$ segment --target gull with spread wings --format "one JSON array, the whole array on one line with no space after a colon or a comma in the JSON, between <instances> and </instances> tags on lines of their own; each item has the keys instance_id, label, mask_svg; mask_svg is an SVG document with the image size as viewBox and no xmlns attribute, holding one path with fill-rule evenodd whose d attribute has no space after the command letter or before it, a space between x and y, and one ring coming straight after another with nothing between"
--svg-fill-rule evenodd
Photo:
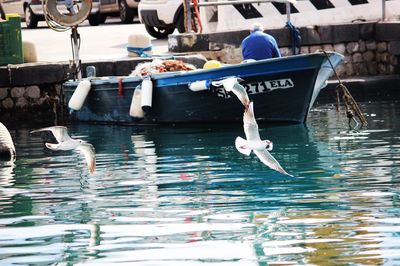
<instances>
[{"instance_id":1,"label":"gull with spread wings","mask_svg":"<svg viewBox=\"0 0 400 266\"><path fill-rule=\"evenodd\" d=\"M35 133L47 131L51 131L58 143L45 143L46 147L52 150L77 150L84 155L90 174L94 173L96 166L95 148L89 143L83 140L79 139L74 139L69 136L67 128L63 126L51 126L53 127L48 127L36 130L31 131L31 133Z\"/></svg>"},{"instance_id":2,"label":"gull with spread wings","mask_svg":"<svg viewBox=\"0 0 400 266\"><path fill-rule=\"evenodd\" d=\"M253 102L250 102L249 106L244 112L243 118L244 128L246 139L240 138L242 137L237 137L235 141L235 145L238 151L243 154L249 156L252 150L256 154L259 159L266 165L272 169L286 175L292 176L285 171L281 166L277 160L268 152L272 150L273 146L272 142L268 140L261 140L259 133L258 125L255 119L253 107Z\"/></svg>"}]
</instances>

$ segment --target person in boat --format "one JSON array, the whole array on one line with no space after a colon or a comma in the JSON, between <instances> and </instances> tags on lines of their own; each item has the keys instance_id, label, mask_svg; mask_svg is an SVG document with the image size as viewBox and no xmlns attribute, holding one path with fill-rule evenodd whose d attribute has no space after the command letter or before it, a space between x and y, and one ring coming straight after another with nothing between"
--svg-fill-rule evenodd
<instances>
[{"instance_id":1,"label":"person in boat","mask_svg":"<svg viewBox=\"0 0 400 266\"><path fill-rule=\"evenodd\" d=\"M253 23L250 29L250 34L243 40L241 44L242 50L243 60L250 60L248 59L258 60L278 57L282 57L281 56L277 43L275 39L272 35L265 33L264 30L263 25L259 23Z\"/></svg>"}]
</instances>

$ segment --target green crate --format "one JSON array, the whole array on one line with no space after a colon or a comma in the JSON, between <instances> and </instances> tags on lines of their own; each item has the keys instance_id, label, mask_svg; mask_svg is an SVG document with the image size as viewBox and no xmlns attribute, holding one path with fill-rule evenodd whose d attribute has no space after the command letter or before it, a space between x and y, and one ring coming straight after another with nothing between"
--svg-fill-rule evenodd
<instances>
[{"instance_id":1,"label":"green crate","mask_svg":"<svg viewBox=\"0 0 400 266\"><path fill-rule=\"evenodd\" d=\"M21 31L21 19L19 15L15 14L6 14L6 21L1 21L0 24L0 65L15 64L19 64L23 63L23 53Z\"/></svg>"}]
</instances>

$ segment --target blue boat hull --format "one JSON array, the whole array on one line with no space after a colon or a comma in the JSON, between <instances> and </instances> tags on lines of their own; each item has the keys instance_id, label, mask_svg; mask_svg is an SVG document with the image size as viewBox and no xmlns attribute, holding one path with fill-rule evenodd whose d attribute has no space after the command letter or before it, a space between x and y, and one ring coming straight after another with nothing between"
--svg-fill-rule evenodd
<instances>
[{"instance_id":1,"label":"blue boat hull","mask_svg":"<svg viewBox=\"0 0 400 266\"><path fill-rule=\"evenodd\" d=\"M166 73L152 75L153 87L153 96L152 107L141 120L130 116L129 111L133 94L136 87L141 84L142 80L136 77L111 77L91 80L91 89L81 110L73 112L71 116L71 120L104 123L139 124L217 122L231 122L242 121L243 115L243 107L235 96L227 93L220 87L212 86L210 90L194 92L189 89L189 84L197 81L206 80L213 81L232 76L238 77L244 80L240 83L247 89L250 99L254 101L255 115L258 120L273 122L289 122L302 123L306 121L307 115L320 90L332 73L332 69L326 55L321 53L285 57L227 66L216 69ZM64 84L63 89L65 99L69 101L78 83L70 81ZM334 67L341 62L342 56L335 53L327 53ZM118 83L122 78L122 91L118 89Z\"/></svg>"}]
</instances>

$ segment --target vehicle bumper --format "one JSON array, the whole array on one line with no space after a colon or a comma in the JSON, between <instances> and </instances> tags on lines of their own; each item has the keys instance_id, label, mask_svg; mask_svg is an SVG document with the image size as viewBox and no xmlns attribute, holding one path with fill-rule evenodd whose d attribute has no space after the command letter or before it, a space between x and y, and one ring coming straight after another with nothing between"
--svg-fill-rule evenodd
<instances>
[{"instance_id":1,"label":"vehicle bumper","mask_svg":"<svg viewBox=\"0 0 400 266\"><path fill-rule=\"evenodd\" d=\"M32 11L35 15L43 15L43 9L41 4L36 4L34 5L30 5L30 7Z\"/></svg>"},{"instance_id":2,"label":"vehicle bumper","mask_svg":"<svg viewBox=\"0 0 400 266\"><path fill-rule=\"evenodd\" d=\"M128 7L133 8L138 8L138 7L140 0L126 0L126 2L128 6Z\"/></svg>"}]
</instances>

